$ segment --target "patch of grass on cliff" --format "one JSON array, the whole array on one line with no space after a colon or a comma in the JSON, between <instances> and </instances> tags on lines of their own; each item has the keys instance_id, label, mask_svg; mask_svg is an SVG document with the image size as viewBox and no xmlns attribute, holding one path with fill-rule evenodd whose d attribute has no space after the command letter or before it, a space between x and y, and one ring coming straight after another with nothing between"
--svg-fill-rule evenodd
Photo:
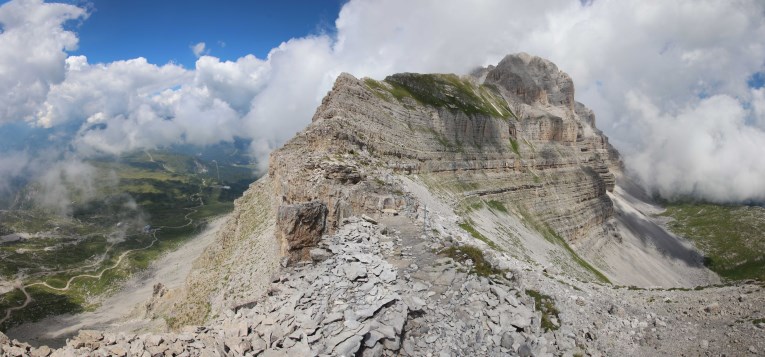
<instances>
[{"instance_id":1,"label":"patch of grass on cliff","mask_svg":"<svg viewBox=\"0 0 765 357\"><path fill-rule=\"evenodd\" d=\"M475 211L481 210L484 206L484 201L480 199L473 197L469 197L459 203L457 210L454 212L458 212L459 215L463 216Z\"/></svg>"},{"instance_id":2,"label":"patch of grass on cliff","mask_svg":"<svg viewBox=\"0 0 765 357\"><path fill-rule=\"evenodd\" d=\"M436 138L440 145L449 151L455 151L455 145L447 138L442 134L438 132L431 128L427 128L428 132Z\"/></svg>"},{"instance_id":3,"label":"patch of grass on cliff","mask_svg":"<svg viewBox=\"0 0 765 357\"><path fill-rule=\"evenodd\" d=\"M532 143L530 142L525 138L523 138L524 143L534 152L536 152L536 149Z\"/></svg>"},{"instance_id":4,"label":"patch of grass on cliff","mask_svg":"<svg viewBox=\"0 0 765 357\"><path fill-rule=\"evenodd\" d=\"M542 312L541 327L546 331L555 331L559 329L559 325L553 324L552 319L553 317L559 321L559 311L555 305L554 299L550 296L531 289L527 289L526 294L534 299L535 303L535 310Z\"/></svg>"},{"instance_id":5,"label":"patch of grass on cliff","mask_svg":"<svg viewBox=\"0 0 765 357\"><path fill-rule=\"evenodd\" d=\"M391 99L382 92L386 92L393 96L396 100L400 101L404 98L411 98L417 101L417 98L410 93L407 88L398 84L394 83L387 82L390 88L383 84L383 83L367 77L364 81L367 86L368 86L377 97L387 101Z\"/></svg>"},{"instance_id":6,"label":"patch of grass on cliff","mask_svg":"<svg viewBox=\"0 0 765 357\"><path fill-rule=\"evenodd\" d=\"M484 205L484 201L480 200L479 201L471 203L467 206L468 208L468 212L480 210Z\"/></svg>"},{"instance_id":7,"label":"patch of grass on cliff","mask_svg":"<svg viewBox=\"0 0 765 357\"><path fill-rule=\"evenodd\" d=\"M388 91L399 101L400 101L404 98L411 98L415 100L417 100L417 98L411 93L409 91L406 87L399 85L395 84L391 84L392 88Z\"/></svg>"},{"instance_id":8,"label":"patch of grass on cliff","mask_svg":"<svg viewBox=\"0 0 765 357\"><path fill-rule=\"evenodd\" d=\"M692 240L695 244L705 255L705 265L726 279L735 280L755 279L761 281L765 281L765 240L762 235L765 230L765 208L756 206L719 205L704 203L668 203L666 211L661 215L673 218L668 224L668 228L674 233Z\"/></svg>"},{"instance_id":9,"label":"patch of grass on cliff","mask_svg":"<svg viewBox=\"0 0 765 357\"><path fill-rule=\"evenodd\" d=\"M470 259L473 263L473 268L469 271L472 273L480 276L487 277L495 275L500 275L504 273L503 271L495 268L488 262L484 258L483 253L480 249L474 246L465 245L467 246L450 247L443 250L438 254L449 257L456 261L463 263Z\"/></svg>"},{"instance_id":10,"label":"patch of grass on cliff","mask_svg":"<svg viewBox=\"0 0 765 357\"><path fill-rule=\"evenodd\" d=\"M509 212L502 202L494 200L489 200L491 201L486 202L486 204L489 208L493 210L502 212L506 214Z\"/></svg>"},{"instance_id":11,"label":"patch of grass on cliff","mask_svg":"<svg viewBox=\"0 0 765 357\"><path fill-rule=\"evenodd\" d=\"M559 235L547 224L538 220L534 217L524 208L519 206L518 209L524 221L543 236L547 240L552 243L560 246L568 252L573 261L591 273L600 281L604 283L611 284L610 280L601 272L584 259L579 256L567 243L564 238Z\"/></svg>"},{"instance_id":12,"label":"patch of grass on cliff","mask_svg":"<svg viewBox=\"0 0 765 357\"><path fill-rule=\"evenodd\" d=\"M518 141L512 138L509 139L512 150L515 154L520 157L520 154L519 145Z\"/></svg>"},{"instance_id":13,"label":"patch of grass on cliff","mask_svg":"<svg viewBox=\"0 0 765 357\"><path fill-rule=\"evenodd\" d=\"M391 85L393 89L387 90L398 99L408 96L413 98L422 104L437 107L444 107L453 110L459 110L467 114L479 114L506 119L514 116L504 99L488 86L476 86L468 80L464 80L453 74L422 74L406 73L386 77L385 82Z\"/></svg>"},{"instance_id":14,"label":"patch of grass on cliff","mask_svg":"<svg viewBox=\"0 0 765 357\"><path fill-rule=\"evenodd\" d=\"M484 236L474 228L471 222L464 223L460 223L459 226L464 230L471 234L475 238L482 241L488 245L495 250L499 251L502 249L498 245L491 240Z\"/></svg>"},{"instance_id":15,"label":"patch of grass on cliff","mask_svg":"<svg viewBox=\"0 0 765 357\"><path fill-rule=\"evenodd\" d=\"M192 324L199 324L211 313L211 305L207 302L186 302L184 314L165 315L163 318L166 322L172 331L178 331L181 327Z\"/></svg>"},{"instance_id":16,"label":"patch of grass on cliff","mask_svg":"<svg viewBox=\"0 0 765 357\"><path fill-rule=\"evenodd\" d=\"M377 81L373 79L369 78L365 78L364 81L367 86L371 89L372 89L372 93L379 98L389 102L389 98L383 94L381 93L384 92L388 92L388 90L384 85Z\"/></svg>"},{"instance_id":17,"label":"patch of grass on cliff","mask_svg":"<svg viewBox=\"0 0 765 357\"><path fill-rule=\"evenodd\" d=\"M478 190L482 187L478 182L474 181L469 181L468 179L456 178L452 182L447 182L449 187L447 187L450 192L463 193L465 192Z\"/></svg>"}]
</instances>

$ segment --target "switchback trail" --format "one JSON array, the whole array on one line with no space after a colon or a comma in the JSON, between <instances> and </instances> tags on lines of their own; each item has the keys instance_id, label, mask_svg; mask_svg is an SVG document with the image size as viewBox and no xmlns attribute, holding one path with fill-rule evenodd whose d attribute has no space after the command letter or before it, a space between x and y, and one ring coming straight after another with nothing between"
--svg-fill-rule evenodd
<instances>
[{"instance_id":1,"label":"switchback trail","mask_svg":"<svg viewBox=\"0 0 765 357\"><path fill-rule=\"evenodd\" d=\"M52 290L62 292L70 289L72 282L81 278L90 278L101 279L104 273L119 266L125 257L129 254L133 252L149 249L158 241L157 233L163 229L180 229L192 225L195 221L189 216L199 211L197 210L204 205L201 195L201 187L200 192L196 194L199 205L191 208L184 208L189 211L184 217L187 222L179 226L159 226L152 230L152 241L145 247L128 250L122 253L113 265L102 270L97 274L82 274L74 276L69 279L64 287L58 288L50 285L46 282L37 282L19 286L19 289L24 293L26 298L23 304L19 306L6 309L6 314L0 321L0 326L11 317L13 312L26 308L33 300L25 288L36 286L43 286Z\"/></svg>"}]
</instances>

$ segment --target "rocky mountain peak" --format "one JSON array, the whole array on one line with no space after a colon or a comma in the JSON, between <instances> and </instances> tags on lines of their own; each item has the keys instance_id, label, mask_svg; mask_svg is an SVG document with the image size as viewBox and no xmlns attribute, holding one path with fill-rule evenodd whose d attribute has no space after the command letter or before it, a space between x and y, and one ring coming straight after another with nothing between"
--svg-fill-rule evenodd
<instances>
[{"instance_id":1,"label":"rocky mountain peak","mask_svg":"<svg viewBox=\"0 0 765 357\"><path fill-rule=\"evenodd\" d=\"M538 104L545 105L562 106L573 112L575 103L574 98L574 84L569 75L559 70L555 64L545 59L523 53L510 55L502 59L497 66L488 71L484 83L495 85L500 88L507 94L529 105Z\"/></svg>"}]
</instances>

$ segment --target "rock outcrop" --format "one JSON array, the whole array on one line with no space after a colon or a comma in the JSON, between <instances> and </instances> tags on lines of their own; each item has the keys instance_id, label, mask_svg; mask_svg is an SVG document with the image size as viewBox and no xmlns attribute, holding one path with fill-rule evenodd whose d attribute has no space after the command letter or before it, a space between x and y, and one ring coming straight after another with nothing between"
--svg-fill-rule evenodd
<instances>
[{"instance_id":1,"label":"rock outcrop","mask_svg":"<svg viewBox=\"0 0 765 357\"><path fill-rule=\"evenodd\" d=\"M327 211L326 205L320 202L314 201L305 203L279 206L276 224L278 230L277 235L277 239L282 243L282 254L297 259L305 259L309 249L315 247L325 230Z\"/></svg>"}]
</instances>

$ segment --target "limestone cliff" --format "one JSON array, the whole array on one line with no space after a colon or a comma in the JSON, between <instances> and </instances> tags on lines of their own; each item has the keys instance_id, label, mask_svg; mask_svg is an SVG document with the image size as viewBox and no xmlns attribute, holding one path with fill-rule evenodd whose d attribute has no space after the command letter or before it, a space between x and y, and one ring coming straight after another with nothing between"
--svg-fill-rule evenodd
<instances>
[{"instance_id":1,"label":"limestone cliff","mask_svg":"<svg viewBox=\"0 0 765 357\"><path fill-rule=\"evenodd\" d=\"M475 78L450 75L397 74L380 81L370 79L358 80L347 74L342 74L313 117L313 125L272 155L269 175L274 178L275 190L285 204L324 199L328 206L328 227L331 231L342 217L360 213L377 212L386 205L396 208L403 206L404 197L389 193L370 197L372 182L359 182L365 171L380 171L380 165L396 173L419 174L449 185L450 189L469 197L491 198L523 207L549 225L568 240L576 240L610 217L613 210L605 191L613 189L614 179L608 168L618 167L618 157L608 143L607 138L594 128L592 112L573 100L573 85L570 78L548 61L523 55L506 57L497 67L489 70L482 84ZM318 170L325 174L309 185L296 184ZM356 159L361 152L373 158L366 167ZM350 153L357 156L344 161L338 157ZM345 179L352 172L355 178Z\"/></svg>"},{"instance_id":2,"label":"limestone cliff","mask_svg":"<svg viewBox=\"0 0 765 357\"><path fill-rule=\"evenodd\" d=\"M376 215L386 210L415 212L421 207L399 189L381 184L381 178L391 175L416 175L433 188L455 196L455 208L465 210L479 201L499 201L520 216L552 234L548 238L564 245L592 235L604 235L604 224L613 214L613 205L605 193L614 188L614 176L609 170L619 168L618 156L602 133L595 128L593 113L574 100L574 87L570 78L548 61L522 54L507 57L495 67L479 70L475 76L461 77L449 74L396 74L379 81L367 78L360 80L346 74L341 75L314 115L312 125L272 155L269 172L278 200L273 207L319 203L327 206L327 232L332 232L343 217L362 214ZM283 240L283 252L305 250L302 243L292 247L288 240Z\"/></svg>"},{"instance_id":3,"label":"limestone cliff","mask_svg":"<svg viewBox=\"0 0 765 357\"><path fill-rule=\"evenodd\" d=\"M198 322L225 309L247 303L249 296L261 294L282 257L293 262L305 259L322 235L335 232L343 218L365 214L372 216L399 214L417 218L422 212L421 200L405 191L393 178L403 174L415 176L432 190L449 196L452 207L462 216L463 226L484 233L498 249L545 264L551 259L585 279L598 279L565 248L568 243L603 231L604 224L613 214L613 205L605 193L615 187L611 170L619 167L618 156L595 126L593 113L575 101L572 79L548 61L523 54L508 56L495 67L481 69L473 76L461 77L449 74L396 74L379 81L342 74L317 110L309 127L272 154L268 173L239 200L233 219L219 235L218 241L198 262L181 300L170 305L172 325ZM479 202L497 202L509 208L537 237L548 238L540 252L532 252L506 235L523 235L523 231L498 235L485 229L489 225L471 211ZM507 216L500 226L513 219Z\"/></svg>"}]
</instances>

